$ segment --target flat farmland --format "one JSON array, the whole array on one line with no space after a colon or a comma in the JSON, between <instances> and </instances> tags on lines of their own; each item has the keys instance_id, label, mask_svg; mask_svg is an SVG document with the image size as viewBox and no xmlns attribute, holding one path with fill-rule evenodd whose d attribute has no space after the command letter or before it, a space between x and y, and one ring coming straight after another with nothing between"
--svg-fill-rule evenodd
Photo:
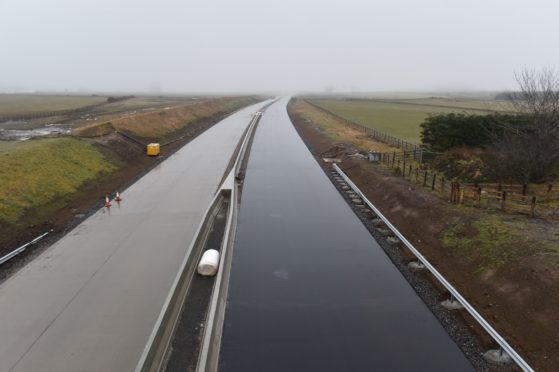
<instances>
[{"instance_id":1,"label":"flat farmland","mask_svg":"<svg viewBox=\"0 0 559 372\"><path fill-rule=\"evenodd\" d=\"M0 115L9 115L23 113L27 113L49 111L57 111L75 109L86 106L98 104L106 102L107 97L103 96L69 95L42 95L20 94L0 94Z\"/></svg>"},{"instance_id":2,"label":"flat farmland","mask_svg":"<svg viewBox=\"0 0 559 372\"><path fill-rule=\"evenodd\" d=\"M420 143L420 124L430 115L445 113L485 114L496 111L505 112L512 108L503 102L490 100L430 98L404 99L345 99L323 98L307 99L313 103L341 117L392 135L413 143Z\"/></svg>"}]
</instances>

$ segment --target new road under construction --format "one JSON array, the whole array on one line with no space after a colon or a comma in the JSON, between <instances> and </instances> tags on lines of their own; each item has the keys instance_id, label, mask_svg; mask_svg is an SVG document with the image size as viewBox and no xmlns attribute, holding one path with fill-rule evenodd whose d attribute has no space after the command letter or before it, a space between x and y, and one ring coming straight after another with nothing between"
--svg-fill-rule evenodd
<instances>
[{"instance_id":1,"label":"new road under construction","mask_svg":"<svg viewBox=\"0 0 559 372\"><path fill-rule=\"evenodd\" d=\"M289 97L245 107L206 131L127 189L118 203L102 208L0 285L0 371L414 371L533 370L513 349L364 196L338 166L332 166L326 174L291 124L286 108ZM466 309L473 323L494 341L495 350L482 350L473 357L418 295L369 230L358 213L367 213L383 224L388 237L416 255L418 267L428 271L449 295L445 307Z\"/></svg>"}]
</instances>

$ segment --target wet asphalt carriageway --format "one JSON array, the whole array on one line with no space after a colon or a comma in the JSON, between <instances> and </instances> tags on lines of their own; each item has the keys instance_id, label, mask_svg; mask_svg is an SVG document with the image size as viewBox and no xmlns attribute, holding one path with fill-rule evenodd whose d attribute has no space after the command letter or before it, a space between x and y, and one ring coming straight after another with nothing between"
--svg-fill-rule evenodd
<instances>
[{"instance_id":1,"label":"wet asphalt carriageway","mask_svg":"<svg viewBox=\"0 0 559 372\"><path fill-rule=\"evenodd\" d=\"M385 254L323 172L294 129L286 112L287 99L282 99L270 107L262 118L255 136L247 169L240 210L220 357L220 371L470 371L473 367Z\"/></svg>"}]
</instances>

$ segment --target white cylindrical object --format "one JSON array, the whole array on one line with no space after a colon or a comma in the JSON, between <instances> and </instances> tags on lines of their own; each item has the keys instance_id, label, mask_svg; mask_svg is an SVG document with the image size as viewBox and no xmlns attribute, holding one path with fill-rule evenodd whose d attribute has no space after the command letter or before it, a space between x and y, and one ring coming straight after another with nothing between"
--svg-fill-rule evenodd
<instances>
[{"instance_id":1,"label":"white cylindrical object","mask_svg":"<svg viewBox=\"0 0 559 372\"><path fill-rule=\"evenodd\" d=\"M205 251L199 263L198 268L198 274L205 276L213 276L217 273L219 264L219 257L220 255L218 251L213 249L208 249L210 250Z\"/></svg>"}]
</instances>

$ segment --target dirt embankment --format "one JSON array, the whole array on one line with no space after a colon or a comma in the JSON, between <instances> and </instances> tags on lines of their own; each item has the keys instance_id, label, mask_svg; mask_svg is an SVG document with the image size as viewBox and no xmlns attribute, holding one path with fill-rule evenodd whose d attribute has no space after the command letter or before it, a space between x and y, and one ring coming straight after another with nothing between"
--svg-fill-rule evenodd
<instances>
[{"instance_id":1,"label":"dirt embankment","mask_svg":"<svg viewBox=\"0 0 559 372\"><path fill-rule=\"evenodd\" d=\"M330 121L327 128L316 123L301 106L290 104L289 110L293 122L315 155L328 154L342 159L341 166L368 197L429 260L516 349L536 370L555 371L559 369L559 305L559 266L556 253L551 246L556 242L559 232L555 223L549 221L530 219L523 216L508 216L488 211L452 206L442 199L388 171L363 160L348 155L348 151L339 150L349 147L342 136L335 137L329 132L334 124ZM490 348L487 336L481 340Z\"/></svg>"},{"instance_id":2,"label":"dirt embankment","mask_svg":"<svg viewBox=\"0 0 559 372\"><path fill-rule=\"evenodd\" d=\"M20 168L24 175L27 168L28 185L20 185L16 182L11 190L0 195L0 207L9 207L14 219L0 218L0 257L50 229L55 230L45 241L43 245L53 242L102 206L105 194L124 190L148 171L184 145L237 109L258 101L252 97L232 97L206 101L191 105L146 113L115 120L116 125L101 123L87 128L85 137L37 139L28 141L24 146L42 147L49 142L50 147L44 150L45 155L42 160L26 156L18 147L19 142L7 143L0 150L0 155L13 162L13 167L0 168L2 179L13 178L13 170ZM113 128L118 128L143 142L158 141L171 143L162 147L160 157L146 157L145 147L117 133ZM1 266L4 274L21 265L38 248L34 248ZM62 141L72 146L73 153L64 153L62 157L52 156ZM89 158L95 154L96 164L88 168L89 172L81 172L84 165L80 155ZM57 171L58 178L53 186L52 173L49 169ZM12 198L15 194L19 198L16 204ZM65 169L59 172L61 165Z\"/></svg>"}]
</instances>

